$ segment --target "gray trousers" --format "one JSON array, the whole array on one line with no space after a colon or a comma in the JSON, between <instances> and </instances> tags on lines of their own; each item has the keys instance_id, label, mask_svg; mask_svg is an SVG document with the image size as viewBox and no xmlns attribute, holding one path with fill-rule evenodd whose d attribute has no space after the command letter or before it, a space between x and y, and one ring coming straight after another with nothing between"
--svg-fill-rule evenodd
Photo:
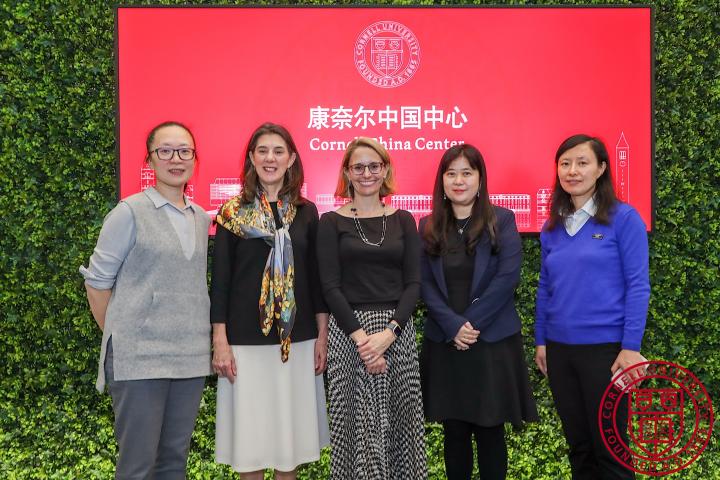
<instances>
[{"instance_id":1,"label":"gray trousers","mask_svg":"<svg viewBox=\"0 0 720 480\"><path fill-rule=\"evenodd\" d=\"M114 381L112 343L109 339L105 364L105 373L115 416L115 435L119 449L115 476L116 480L184 480L186 476L186 466L190 443L204 387L205 377L183 379L157 379L122 381Z\"/></svg>"}]
</instances>

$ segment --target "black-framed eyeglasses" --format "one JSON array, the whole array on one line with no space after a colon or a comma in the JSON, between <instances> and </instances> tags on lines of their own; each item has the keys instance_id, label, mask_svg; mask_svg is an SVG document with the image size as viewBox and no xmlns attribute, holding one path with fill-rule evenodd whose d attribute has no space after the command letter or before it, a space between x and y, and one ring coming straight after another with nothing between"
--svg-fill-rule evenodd
<instances>
[{"instance_id":1,"label":"black-framed eyeglasses","mask_svg":"<svg viewBox=\"0 0 720 480\"><path fill-rule=\"evenodd\" d=\"M186 147L175 149L167 147L160 147L150 151L155 153L158 159L164 161L168 161L172 159L172 158L176 151L179 159L183 161L192 161L195 157L195 149Z\"/></svg>"},{"instance_id":2,"label":"black-framed eyeglasses","mask_svg":"<svg viewBox=\"0 0 720 480\"><path fill-rule=\"evenodd\" d=\"M380 173L385 163L377 162L373 162L368 164L359 163L352 165L348 167L351 172L356 175L363 175L367 167L371 174L376 174Z\"/></svg>"}]
</instances>

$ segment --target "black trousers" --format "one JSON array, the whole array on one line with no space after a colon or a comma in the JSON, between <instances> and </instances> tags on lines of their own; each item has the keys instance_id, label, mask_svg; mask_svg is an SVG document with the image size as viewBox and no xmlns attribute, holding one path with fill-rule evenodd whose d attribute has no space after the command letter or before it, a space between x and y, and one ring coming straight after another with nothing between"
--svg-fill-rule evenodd
<instances>
[{"instance_id":1,"label":"black trousers","mask_svg":"<svg viewBox=\"0 0 720 480\"><path fill-rule=\"evenodd\" d=\"M587 345L571 345L548 341L546 345L548 377L551 390L569 448L569 456L573 480L635 479L634 473L615 460L602 441L598 423L598 413L602 397L612 378L611 367L621 349L618 343ZM619 429L623 441L627 444L626 428L627 424L627 396L618 408L617 423L625 427Z\"/></svg>"},{"instance_id":2,"label":"black trousers","mask_svg":"<svg viewBox=\"0 0 720 480\"><path fill-rule=\"evenodd\" d=\"M505 480L507 470L507 454L504 424L491 427L484 427L460 420L446 420L442 422L444 429L444 456L447 480L470 480L473 468L473 436L477 449L478 468L481 480Z\"/></svg>"}]
</instances>

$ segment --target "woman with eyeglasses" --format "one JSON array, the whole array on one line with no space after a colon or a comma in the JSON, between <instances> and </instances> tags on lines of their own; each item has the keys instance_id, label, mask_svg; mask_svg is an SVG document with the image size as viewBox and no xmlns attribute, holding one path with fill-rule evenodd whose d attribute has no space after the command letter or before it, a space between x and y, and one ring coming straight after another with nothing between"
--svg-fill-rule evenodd
<instances>
[{"instance_id":1,"label":"woman with eyeglasses","mask_svg":"<svg viewBox=\"0 0 720 480\"><path fill-rule=\"evenodd\" d=\"M444 455L447 478L451 480L469 480L472 476L475 449L480 477L484 480L498 480L506 478L508 464L505 437L505 422L520 426L523 421L537 421L537 413L530 386L521 333L521 322L516 310L514 294L520 279L522 246L513 211L490 204L485 163L480 152L473 145L464 144L448 148L439 164L434 185L432 215L421 220L420 229L424 242L421 258L422 296L427 307L422 352L420 358L426 419L442 423L444 434Z\"/></svg>"},{"instance_id":2,"label":"woman with eyeglasses","mask_svg":"<svg viewBox=\"0 0 720 480\"><path fill-rule=\"evenodd\" d=\"M318 254L323 291L331 313L329 325L328 380L331 443L332 447L331 471L333 479L388 480L420 479L427 477L424 443L424 429L414 325L412 315L420 292L419 241L414 219L409 212L392 208L383 203L383 198L394 192L393 166L386 148L373 139L360 137L349 143L343 158L335 195L352 200L336 211L324 214L320 221L318 236Z\"/></svg>"},{"instance_id":3,"label":"woman with eyeglasses","mask_svg":"<svg viewBox=\"0 0 720 480\"><path fill-rule=\"evenodd\" d=\"M216 461L229 465L245 479L263 479L265 469L274 469L275 479L294 479L298 465L320 459L320 449L329 443L323 376L327 355L328 315L321 291L316 258L317 206L302 197L303 168L299 153L289 132L279 124L265 123L252 133L245 152L242 193L226 202L218 211L214 248L211 293L211 320L213 328L213 369L218 375L216 430Z\"/></svg>"},{"instance_id":4,"label":"woman with eyeglasses","mask_svg":"<svg viewBox=\"0 0 720 480\"><path fill-rule=\"evenodd\" d=\"M106 384L112 398L118 454L115 479L158 478L185 478L187 456L204 386L204 377L210 374L210 349L209 300L207 286L207 254L209 218L203 209L184 196L184 188L192 176L196 162L194 137L188 128L178 122L165 122L152 129L146 139L147 154L146 161L155 173L156 185L122 200L106 217L88 267L81 267L91 311L103 333L97 383L100 392Z\"/></svg>"}]
</instances>

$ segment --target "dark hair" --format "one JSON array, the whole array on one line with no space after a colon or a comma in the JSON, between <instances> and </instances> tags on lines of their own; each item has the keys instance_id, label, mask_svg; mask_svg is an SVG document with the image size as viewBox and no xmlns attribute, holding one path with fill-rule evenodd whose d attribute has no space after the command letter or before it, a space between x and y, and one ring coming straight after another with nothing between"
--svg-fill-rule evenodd
<instances>
[{"instance_id":1,"label":"dark hair","mask_svg":"<svg viewBox=\"0 0 720 480\"><path fill-rule=\"evenodd\" d=\"M296 205L306 202L300 195L304 180L304 173L300 155L288 130L282 125L266 122L259 126L252 134L246 148L242 178L242 187L241 200L243 204L253 203L259 188L259 178L249 155L255 150L259 138L264 135L276 134L282 138L286 144L290 155L295 154L295 161L286 171L282 187L277 196L289 195L289 202Z\"/></svg>"},{"instance_id":2,"label":"dark hair","mask_svg":"<svg viewBox=\"0 0 720 480\"><path fill-rule=\"evenodd\" d=\"M558 148L555 157L556 176L551 200L549 220L546 225L546 230L553 230L556 226L564 223L565 219L576 210L569 194L564 191L560 183L557 168L560 157L567 151L586 142L594 152L599 165L605 163L605 170L596 181L593 197L597 211L594 217L594 221L606 225L610 223L610 218L613 208L618 200L615 193L610 170L609 155L606 147L601 139L584 134L576 134L563 141Z\"/></svg>"},{"instance_id":3,"label":"dark hair","mask_svg":"<svg viewBox=\"0 0 720 480\"><path fill-rule=\"evenodd\" d=\"M480 181L477 199L472 206L471 215L467 228L466 247L467 254L471 254L484 233L488 233L493 254L498 252L496 217L493 206L490 201L487 185L487 176L485 162L479 150L470 144L461 144L449 148L442 156L436 175L433 192L432 213L426 224L422 233L428 254L438 256L447 253L448 233L455 229L455 221L451 201L446 198L444 190L443 178L451 163L457 159L463 157L467 160L473 170L478 170L480 177Z\"/></svg>"},{"instance_id":4,"label":"dark hair","mask_svg":"<svg viewBox=\"0 0 720 480\"><path fill-rule=\"evenodd\" d=\"M193 141L194 148L196 143L194 136L192 132L185 124L175 121L166 121L155 126L148 134L146 140L146 152L147 150L145 161L149 162L151 154L151 146L155 139L156 133L160 130L167 127L179 127L183 129L188 132L191 137ZM194 160L197 161L197 158Z\"/></svg>"},{"instance_id":5,"label":"dark hair","mask_svg":"<svg viewBox=\"0 0 720 480\"><path fill-rule=\"evenodd\" d=\"M379 155L387 171L379 192L379 196L381 199L395 192L394 174L394 170L392 161L388 151L382 144L373 138L365 137L358 137L350 142L347 146L344 154L335 193L335 196L346 198L354 198L354 189L347 173L349 166L350 159L357 148L362 147L370 148Z\"/></svg>"}]
</instances>

